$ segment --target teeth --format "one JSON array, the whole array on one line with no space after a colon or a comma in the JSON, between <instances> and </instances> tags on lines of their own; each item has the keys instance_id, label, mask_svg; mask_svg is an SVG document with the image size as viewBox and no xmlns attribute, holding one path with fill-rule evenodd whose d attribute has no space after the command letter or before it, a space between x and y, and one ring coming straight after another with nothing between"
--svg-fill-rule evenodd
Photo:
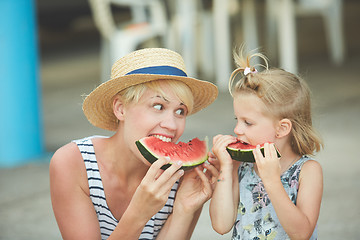
<instances>
[{"instance_id":1,"label":"teeth","mask_svg":"<svg viewBox=\"0 0 360 240\"><path fill-rule=\"evenodd\" d=\"M243 144L248 145L248 143L241 140L238 140Z\"/></svg>"},{"instance_id":2,"label":"teeth","mask_svg":"<svg viewBox=\"0 0 360 240\"><path fill-rule=\"evenodd\" d=\"M164 136L159 135L155 135L153 136L165 142L171 142L171 138L168 138Z\"/></svg>"}]
</instances>

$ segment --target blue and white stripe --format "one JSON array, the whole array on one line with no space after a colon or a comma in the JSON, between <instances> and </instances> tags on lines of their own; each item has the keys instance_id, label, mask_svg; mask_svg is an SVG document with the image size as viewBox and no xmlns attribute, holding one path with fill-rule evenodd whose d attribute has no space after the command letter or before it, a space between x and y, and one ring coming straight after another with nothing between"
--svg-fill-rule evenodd
<instances>
[{"instance_id":1,"label":"blue and white stripe","mask_svg":"<svg viewBox=\"0 0 360 240\"><path fill-rule=\"evenodd\" d=\"M77 145L82 155L86 168L91 199L99 221L100 228L102 239L107 239L117 226L118 221L111 212L107 204L103 186L91 138L90 137L74 141ZM162 209L149 220L145 226L139 239L144 240L155 239L168 217L172 212L175 196L178 186L178 182L173 186L169 195L168 200Z\"/></svg>"}]
</instances>

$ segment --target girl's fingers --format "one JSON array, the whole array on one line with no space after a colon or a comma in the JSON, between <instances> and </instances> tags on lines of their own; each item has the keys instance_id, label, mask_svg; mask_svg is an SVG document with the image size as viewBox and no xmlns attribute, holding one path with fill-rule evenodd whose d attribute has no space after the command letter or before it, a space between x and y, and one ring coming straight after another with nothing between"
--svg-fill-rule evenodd
<instances>
[{"instance_id":1,"label":"girl's fingers","mask_svg":"<svg viewBox=\"0 0 360 240\"><path fill-rule=\"evenodd\" d=\"M275 144L272 143L271 146L270 151L271 149L271 155L274 157L279 158L277 157L277 153L276 149Z\"/></svg>"},{"instance_id":2,"label":"girl's fingers","mask_svg":"<svg viewBox=\"0 0 360 240\"><path fill-rule=\"evenodd\" d=\"M224 135L219 134L214 137L213 138L213 145Z\"/></svg>"},{"instance_id":3,"label":"girl's fingers","mask_svg":"<svg viewBox=\"0 0 360 240\"><path fill-rule=\"evenodd\" d=\"M270 157L271 159L272 155L271 157L270 144L269 143L265 143L264 146L264 156L268 158Z\"/></svg>"},{"instance_id":4,"label":"girl's fingers","mask_svg":"<svg viewBox=\"0 0 360 240\"><path fill-rule=\"evenodd\" d=\"M257 145L255 149L254 148L253 153L255 160L256 163L260 162L262 160L263 156L260 149L260 145Z\"/></svg>"}]
</instances>

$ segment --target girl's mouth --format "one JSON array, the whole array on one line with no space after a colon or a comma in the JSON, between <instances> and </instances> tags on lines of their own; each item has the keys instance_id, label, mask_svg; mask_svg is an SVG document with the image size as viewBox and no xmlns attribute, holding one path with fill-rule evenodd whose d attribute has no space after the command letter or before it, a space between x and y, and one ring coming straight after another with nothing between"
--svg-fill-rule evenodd
<instances>
[{"instance_id":1,"label":"girl's mouth","mask_svg":"<svg viewBox=\"0 0 360 240\"><path fill-rule=\"evenodd\" d=\"M242 144L247 145L251 145L248 143L238 139L238 141Z\"/></svg>"}]
</instances>

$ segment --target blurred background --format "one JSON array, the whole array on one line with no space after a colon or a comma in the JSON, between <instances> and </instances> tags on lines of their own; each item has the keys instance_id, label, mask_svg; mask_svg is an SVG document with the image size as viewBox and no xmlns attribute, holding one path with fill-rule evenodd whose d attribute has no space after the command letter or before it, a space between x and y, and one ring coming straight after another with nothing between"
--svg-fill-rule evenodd
<instances>
[{"instance_id":1,"label":"blurred background","mask_svg":"<svg viewBox=\"0 0 360 240\"><path fill-rule=\"evenodd\" d=\"M315 158L324 166L324 192L319 224L319 239L360 239L360 208L358 202L360 191L356 180L360 173L360 165L357 148L359 144L360 130L357 123L360 116L360 2L356 0L130 0L62 0L0 0L0 70L2 87L0 91L1 116L0 129L0 239L61 239L51 207L48 172L49 161L55 150L72 140L92 135L109 135L113 133L93 127L82 114L81 106L84 96L102 82L110 78L111 63L128 52L145 47L167 47L183 55L189 76L210 81L218 85L220 90L219 97L211 106L197 114L188 118L187 127L182 139L186 141L194 137L212 137L219 133L232 134L235 123L232 107L232 100L227 91L227 82L233 69L232 50L244 44L248 50L256 48L268 56L272 67L280 67L303 76L312 88L313 98L314 124L324 137L325 147ZM213 231L209 219L207 202L192 239L230 239L230 234L222 236Z\"/></svg>"}]
</instances>

